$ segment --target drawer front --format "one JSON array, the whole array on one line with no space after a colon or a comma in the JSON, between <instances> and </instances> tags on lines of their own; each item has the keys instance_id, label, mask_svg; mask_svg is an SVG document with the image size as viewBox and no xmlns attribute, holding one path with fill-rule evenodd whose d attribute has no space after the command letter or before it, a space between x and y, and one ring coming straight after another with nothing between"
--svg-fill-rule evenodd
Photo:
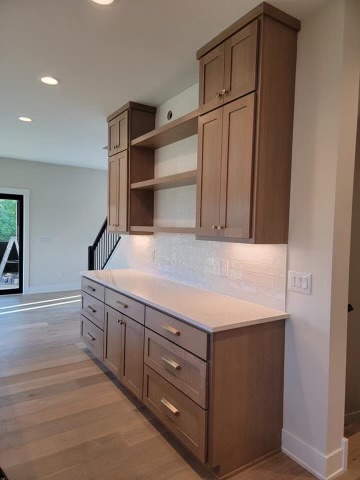
<instances>
[{"instance_id":1,"label":"drawer front","mask_svg":"<svg viewBox=\"0 0 360 480\"><path fill-rule=\"evenodd\" d=\"M103 360L103 333L100 329L84 316L81 316L81 335L82 339L87 346L94 354L98 359Z\"/></svg>"},{"instance_id":2,"label":"drawer front","mask_svg":"<svg viewBox=\"0 0 360 480\"><path fill-rule=\"evenodd\" d=\"M103 302L104 302L105 298L105 287L93 281L86 278L87 277L82 277L81 282L81 289L88 294L94 297Z\"/></svg>"},{"instance_id":3,"label":"drawer front","mask_svg":"<svg viewBox=\"0 0 360 480\"><path fill-rule=\"evenodd\" d=\"M105 295L105 303L116 310L120 312L142 324L144 324L145 309L144 305L126 296L112 290L106 288Z\"/></svg>"},{"instance_id":4,"label":"drawer front","mask_svg":"<svg viewBox=\"0 0 360 480\"><path fill-rule=\"evenodd\" d=\"M104 330L104 314L105 308L105 304L82 291L82 314L88 318L101 329Z\"/></svg>"},{"instance_id":5,"label":"drawer front","mask_svg":"<svg viewBox=\"0 0 360 480\"><path fill-rule=\"evenodd\" d=\"M175 318L148 307L146 307L146 315L145 326L171 341L203 359L206 360L208 356L208 334L198 329Z\"/></svg>"},{"instance_id":6,"label":"drawer front","mask_svg":"<svg viewBox=\"0 0 360 480\"><path fill-rule=\"evenodd\" d=\"M207 363L190 353L148 329L145 329L145 340L144 359L145 363L195 402L205 409L207 408Z\"/></svg>"},{"instance_id":7,"label":"drawer front","mask_svg":"<svg viewBox=\"0 0 360 480\"><path fill-rule=\"evenodd\" d=\"M206 463L207 412L200 407L165 380L150 368L145 365L144 376L144 388L143 399L144 403L166 426L179 440L203 462Z\"/></svg>"}]
</instances>

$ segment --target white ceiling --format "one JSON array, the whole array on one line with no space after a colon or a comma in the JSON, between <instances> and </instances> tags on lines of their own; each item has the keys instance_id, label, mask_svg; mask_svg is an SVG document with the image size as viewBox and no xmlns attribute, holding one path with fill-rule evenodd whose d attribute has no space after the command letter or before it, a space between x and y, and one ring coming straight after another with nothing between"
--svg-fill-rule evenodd
<instances>
[{"instance_id":1,"label":"white ceiling","mask_svg":"<svg viewBox=\"0 0 360 480\"><path fill-rule=\"evenodd\" d=\"M197 82L198 69L195 53L197 49L256 5L260 0L118 0L114 6L102 7L94 4L89 0L0 0L0 157L14 158L95 168L106 168L107 156L102 147L107 144L106 116L129 100L157 105ZM272 4L301 19L327 0L273 0ZM60 87L50 87L39 83L39 76L51 75L61 80ZM21 122L16 118L22 115L34 118L31 124Z\"/></svg>"}]
</instances>

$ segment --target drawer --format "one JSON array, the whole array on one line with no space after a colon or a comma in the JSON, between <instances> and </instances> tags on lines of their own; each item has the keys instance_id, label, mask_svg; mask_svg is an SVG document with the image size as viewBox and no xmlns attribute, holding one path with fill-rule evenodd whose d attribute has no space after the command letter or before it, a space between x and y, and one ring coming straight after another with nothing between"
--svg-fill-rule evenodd
<instances>
[{"instance_id":1,"label":"drawer","mask_svg":"<svg viewBox=\"0 0 360 480\"><path fill-rule=\"evenodd\" d=\"M185 350L146 328L145 333L144 358L145 363L203 408L207 409L207 378L208 364L194 355Z\"/></svg>"},{"instance_id":2,"label":"drawer","mask_svg":"<svg viewBox=\"0 0 360 480\"><path fill-rule=\"evenodd\" d=\"M144 324L145 309L144 305L126 296L112 290L106 288L105 295L105 303L116 310L120 312L142 324Z\"/></svg>"},{"instance_id":3,"label":"drawer","mask_svg":"<svg viewBox=\"0 0 360 480\"><path fill-rule=\"evenodd\" d=\"M206 463L207 412L200 407L174 387L150 368L145 365L144 374L144 381L143 402L165 425L185 446L203 462Z\"/></svg>"},{"instance_id":4,"label":"drawer","mask_svg":"<svg viewBox=\"0 0 360 480\"><path fill-rule=\"evenodd\" d=\"M89 320L85 317L81 315L81 336L83 340L87 346L94 354L98 359L103 360L103 331L101 330Z\"/></svg>"},{"instance_id":5,"label":"drawer","mask_svg":"<svg viewBox=\"0 0 360 480\"><path fill-rule=\"evenodd\" d=\"M93 281L86 278L87 277L82 277L81 282L81 289L85 292L96 298L101 301L104 302L105 296L105 287Z\"/></svg>"},{"instance_id":6,"label":"drawer","mask_svg":"<svg viewBox=\"0 0 360 480\"><path fill-rule=\"evenodd\" d=\"M89 319L100 328L104 331L104 315L105 307L104 303L89 295L82 291L82 314Z\"/></svg>"},{"instance_id":7,"label":"drawer","mask_svg":"<svg viewBox=\"0 0 360 480\"><path fill-rule=\"evenodd\" d=\"M177 319L146 306L146 316L145 325L152 330L203 359L206 360L208 355L208 337L207 333Z\"/></svg>"}]
</instances>

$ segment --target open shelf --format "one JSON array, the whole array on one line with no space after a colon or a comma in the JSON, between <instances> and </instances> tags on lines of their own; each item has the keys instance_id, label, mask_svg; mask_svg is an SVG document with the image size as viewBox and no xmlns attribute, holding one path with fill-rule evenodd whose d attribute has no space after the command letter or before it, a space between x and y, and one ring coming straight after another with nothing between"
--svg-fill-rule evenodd
<instances>
[{"instance_id":1,"label":"open shelf","mask_svg":"<svg viewBox=\"0 0 360 480\"><path fill-rule=\"evenodd\" d=\"M171 188L196 184L197 170L193 170L167 176L144 181L131 184L131 190L139 189L142 190L159 190Z\"/></svg>"},{"instance_id":2,"label":"open shelf","mask_svg":"<svg viewBox=\"0 0 360 480\"><path fill-rule=\"evenodd\" d=\"M192 136L198 133L198 122L199 110L195 110L167 124L145 134L131 141L131 146L143 147L155 149L160 148L184 139Z\"/></svg>"},{"instance_id":3,"label":"open shelf","mask_svg":"<svg viewBox=\"0 0 360 480\"><path fill-rule=\"evenodd\" d=\"M177 226L172 227L150 226L131 226L130 228L130 232L137 233L164 233L191 234L195 234L196 232L196 228L194 227L175 227Z\"/></svg>"}]
</instances>

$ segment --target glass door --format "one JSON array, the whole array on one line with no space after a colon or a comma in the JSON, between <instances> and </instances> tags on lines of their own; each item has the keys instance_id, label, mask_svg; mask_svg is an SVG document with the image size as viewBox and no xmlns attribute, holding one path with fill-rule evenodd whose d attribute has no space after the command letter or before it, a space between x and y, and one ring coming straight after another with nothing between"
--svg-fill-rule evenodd
<instances>
[{"instance_id":1,"label":"glass door","mask_svg":"<svg viewBox=\"0 0 360 480\"><path fill-rule=\"evenodd\" d=\"M0 193L0 295L22 293L23 291L23 196L19 195L5 194Z\"/></svg>"}]
</instances>

